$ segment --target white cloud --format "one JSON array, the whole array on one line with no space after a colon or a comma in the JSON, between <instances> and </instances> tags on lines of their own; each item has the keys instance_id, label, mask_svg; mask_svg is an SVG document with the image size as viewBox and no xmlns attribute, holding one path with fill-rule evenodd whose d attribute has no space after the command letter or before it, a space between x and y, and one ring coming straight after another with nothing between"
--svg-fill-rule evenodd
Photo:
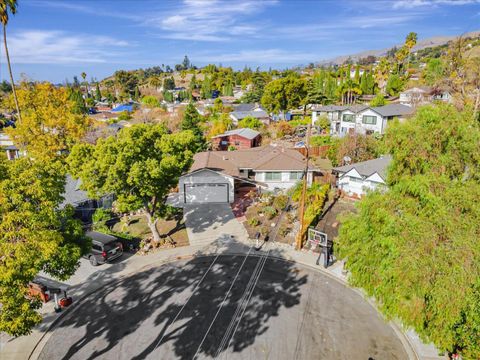
<instances>
[{"instance_id":1,"label":"white cloud","mask_svg":"<svg viewBox=\"0 0 480 360\"><path fill-rule=\"evenodd\" d=\"M13 63L34 64L63 64L86 63L103 63L117 55L115 49L122 48L130 45L125 41L119 40L106 36L80 35L71 35L61 31L28 30L10 34L8 41L11 59Z\"/></svg>"},{"instance_id":2,"label":"white cloud","mask_svg":"<svg viewBox=\"0 0 480 360\"><path fill-rule=\"evenodd\" d=\"M393 9L409 9L421 7L440 5L464 5L478 3L480 2L479 0L398 0L393 3Z\"/></svg>"},{"instance_id":3,"label":"white cloud","mask_svg":"<svg viewBox=\"0 0 480 360\"><path fill-rule=\"evenodd\" d=\"M263 63L290 63L307 62L313 60L318 59L318 54L314 54L311 52L297 52L278 49L263 49L261 50L244 50L236 52L221 54L212 54L204 55L198 54L194 56L197 61L207 63L219 63L223 62L228 63L254 63L258 64Z\"/></svg>"},{"instance_id":4,"label":"white cloud","mask_svg":"<svg viewBox=\"0 0 480 360\"><path fill-rule=\"evenodd\" d=\"M165 38L180 40L217 41L225 41L233 37L248 36L255 35L260 29L262 25L252 23L251 21L247 22L246 17L264 9L265 8L276 3L275 0L266 0L262 1L246 0L229 1L221 0L184 0L181 6L166 14L157 14L149 16L144 22L145 25L154 27L165 31L160 35Z\"/></svg>"}]
</instances>

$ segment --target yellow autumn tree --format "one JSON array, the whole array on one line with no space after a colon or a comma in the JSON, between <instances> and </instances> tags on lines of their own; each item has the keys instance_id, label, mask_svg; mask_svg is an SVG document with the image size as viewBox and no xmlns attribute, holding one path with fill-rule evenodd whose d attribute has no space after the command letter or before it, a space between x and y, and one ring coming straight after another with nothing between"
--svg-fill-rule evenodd
<instances>
[{"instance_id":1,"label":"yellow autumn tree","mask_svg":"<svg viewBox=\"0 0 480 360\"><path fill-rule=\"evenodd\" d=\"M23 84L17 92L19 106L22 112L22 121L14 128L9 128L7 132L19 149L26 150L29 156L33 158L53 158L64 152L68 151L77 141L83 137L89 126L90 122L88 118L82 114L75 113L75 104L70 98L69 90L65 88L58 88L47 82L34 84ZM14 99L9 98L6 105L13 109Z\"/></svg>"}]
</instances>

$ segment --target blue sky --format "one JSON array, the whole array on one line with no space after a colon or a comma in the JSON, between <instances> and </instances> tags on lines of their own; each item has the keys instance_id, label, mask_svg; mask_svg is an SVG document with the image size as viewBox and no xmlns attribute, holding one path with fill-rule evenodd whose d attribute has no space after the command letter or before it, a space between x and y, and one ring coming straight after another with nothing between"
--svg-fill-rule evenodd
<instances>
[{"instance_id":1,"label":"blue sky","mask_svg":"<svg viewBox=\"0 0 480 360\"><path fill-rule=\"evenodd\" d=\"M89 77L100 79L119 69L133 69L158 65L180 63L186 53L197 66L212 63L242 67L281 68L308 63L365 50L386 48L402 42L408 32L416 31L420 39L440 35L452 35L480 29L480 0L440 0L352 1L238 0L168 0L160 1L138 0L134 1L80 0L19 0L18 12L10 21L8 28L10 50L16 79L23 73L32 79L59 82L85 71ZM2 47L0 79L7 77Z\"/></svg>"}]
</instances>

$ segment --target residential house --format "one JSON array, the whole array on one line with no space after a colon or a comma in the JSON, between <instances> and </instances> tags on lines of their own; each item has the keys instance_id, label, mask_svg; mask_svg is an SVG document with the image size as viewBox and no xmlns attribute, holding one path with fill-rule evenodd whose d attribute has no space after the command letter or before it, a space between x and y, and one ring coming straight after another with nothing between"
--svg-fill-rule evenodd
<instances>
[{"instance_id":1,"label":"residential house","mask_svg":"<svg viewBox=\"0 0 480 360\"><path fill-rule=\"evenodd\" d=\"M387 127L389 121L395 118L402 120L413 114L414 110L412 107L400 104L390 104L385 106L375 107L370 107L366 105L337 106L331 105L318 108L312 112L312 126L321 115L326 115L330 122L330 131L332 135L344 136L348 133L367 134L371 134L376 133L383 134Z\"/></svg>"},{"instance_id":2,"label":"residential house","mask_svg":"<svg viewBox=\"0 0 480 360\"><path fill-rule=\"evenodd\" d=\"M13 142L9 136L5 133L0 133L0 147L5 153L8 160L13 160L25 155L25 154L24 150L23 152L15 146Z\"/></svg>"},{"instance_id":3,"label":"residential house","mask_svg":"<svg viewBox=\"0 0 480 360\"><path fill-rule=\"evenodd\" d=\"M64 200L60 206L61 210L70 204L74 209L76 218L89 223L93 214L97 208L110 209L112 206L114 199L114 195L106 195L97 200L89 198L86 191L81 189L81 179L75 180L69 175L67 175L65 189L63 196Z\"/></svg>"},{"instance_id":4,"label":"residential house","mask_svg":"<svg viewBox=\"0 0 480 360\"><path fill-rule=\"evenodd\" d=\"M228 150L230 146L234 147L235 149L240 150L247 149L255 147L260 146L261 142L261 134L257 131L247 128L243 128L239 129L235 129L213 137L212 140L212 146L214 150Z\"/></svg>"},{"instance_id":5,"label":"residential house","mask_svg":"<svg viewBox=\"0 0 480 360\"><path fill-rule=\"evenodd\" d=\"M382 189L386 188L386 175L387 169L392 160L391 156L387 155L376 159L366 161L338 167L333 168L333 172L337 174L338 178L337 183L337 187L349 196L360 197L364 195L369 191L377 189Z\"/></svg>"},{"instance_id":6,"label":"residential house","mask_svg":"<svg viewBox=\"0 0 480 360\"><path fill-rule=\"evenodd\" d=\"M239 121L240 121L247 117L253 117L259 120L266 125L270 124L271 119L268 113L261 109L254 109L256 110L246 111L234 111L229 114L230 117L235 125L237 125Z\"/></svg>"},{"instance_id":7,"label":"residential house","mask_svg":"<svg viewBox=\"0 0 480 360\"><path fill-rule=\"evenodd\" d=\"M268 145L244 150L228 151L213 151L197 153L194 157L194 164L188 173L180 177L179 184L179 202L184 203L230 203L234 201L235 193L241 188L248 187L262 191L273 191L290 188L303 178L306 164L306 160L302 154L296 150ZM312 184L314 173L319 171L311 164L307 172L307 183Z\"/></svg>"},{"instance_id":8,"label":"residential house","mask_svg":"<svg viewBox=\"0 0 480 360\"><path fill-rule=\"evenodd\" d=\"M415 107L421 105L427 104L436 101L449 102L451 101L451 97L450 93L447 89L435 88L425 86L423 87L414 87L401 92L399 100L401 104Z\"/></svg>"}]
</instances>

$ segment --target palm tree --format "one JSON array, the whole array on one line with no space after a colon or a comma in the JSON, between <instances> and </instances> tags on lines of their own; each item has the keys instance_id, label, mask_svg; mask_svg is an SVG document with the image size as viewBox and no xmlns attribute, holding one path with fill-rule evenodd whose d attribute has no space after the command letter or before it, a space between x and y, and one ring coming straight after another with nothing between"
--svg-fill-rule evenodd
<instances>
[{"instance_id":1,"label":"palm tree","mask_svg":"<svg viewBox=\"0 0 480 360\"><path fill-rule=\"evenodd\" d=\"M4 42L5 52L8 66L14 99L15 104L18 116L18 120L21 121L21 117L19 105L17 96L15 88L15 83L13 77L8 49L7 42L6 26L7 26L9 18L9 11L13 16L16 12L17 8L17 0L0 0L0 20L2 24L3 28Z\"/></svg>"},{"instance_id":2,"label":"palm tree","mask_svg":"<svg viewBox=\"0 0 480 360\"><path fill-rule=\"evenodd\" d=\"M87 74L84 72L82 72L81 75L86 86L86 97L89 97L89 93L88 82L86 80Z\"/></svg>"}]
</instances>

